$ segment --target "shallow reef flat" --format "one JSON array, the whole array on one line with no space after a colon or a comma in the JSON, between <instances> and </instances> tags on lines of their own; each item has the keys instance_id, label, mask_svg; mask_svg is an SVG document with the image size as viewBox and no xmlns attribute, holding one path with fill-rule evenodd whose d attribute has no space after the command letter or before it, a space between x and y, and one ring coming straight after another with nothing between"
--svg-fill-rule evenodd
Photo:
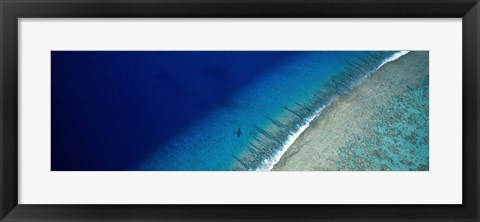
<instances>
[{"instance_id":1,"label":"shallow reef flat","mask_svg":"<svg viewBox=\"0 0 480 222\"><path fill-rule=\"evenodd\" d=\"M274 166L272 170L283 171L367 171L389 170L404 171L410 170L425 171L429 169L429 57L428 52L410 52L394 61L387 63L375 72L358 87L345 96L339 97L316 118L311 122L309 127L298 137Z\"/></svg>"}]
</instances>

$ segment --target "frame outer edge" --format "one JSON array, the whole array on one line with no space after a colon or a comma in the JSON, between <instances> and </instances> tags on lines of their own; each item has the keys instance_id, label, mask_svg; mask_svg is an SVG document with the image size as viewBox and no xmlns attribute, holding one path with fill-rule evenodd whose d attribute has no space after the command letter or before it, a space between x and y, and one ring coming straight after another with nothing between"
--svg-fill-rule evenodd
<instances>
[{"instance_id":1,"label":"frame outer edge","mask_svg":"<svg viewBox=\"0 0 480 222\"><path fill-rule=\"evenodd\" d=\"M462 106L463 110L462 123L463 133L462 131L463 163L462 178L463 182L462 187L462 198L463 206L469 218L465 218L466 222L472 220L479 221L479 217L480 211L479 207L480 193L479 179L480 167L480 130L479 132L480 122L479 114L480 106L480 92L479 88L480 84L480 67L479 63L480 53L480 3L477 2L464 16L462 20L462 76ZM475 191L477 195L467 194L466 191Z\"/></svg>"},{"instance_id":2,"label":"frame outer edge","mask_svg":"<svg viewBox=\"0 0 480 222\"><path fill-rule=\"evenodd\" d=\"M17 141L18 129L17 120L18 114L17 69L17 59L18 54L17 49L18 37L18 15L15 10L12 3L5 0L0 0L0 45L1 49L0 60L0 144L0 200L0 220L4 220L7 216L18 204L18 155L17 151L18 145ZM8 31L15 30L12 32Z\"/></svg>"},{"instance_id":3,"label":"frame outer edge","mask_svg":"<svg viewBox=\"0 0 480 222\"><path fill-rule=\"evenodd\" d=\"M18 128L17 123L18 112L17 103L17 65L18 53L17 49L18 41L18 28L17 26L18 8L13 6L12 1L0 0L0 110L0 217L0 221L16 219L22 219L25 215L7 215L12 209L19 210L18 202L18 177L17 132ZM479 221L480 209L478 209L478 202L480 199L480 189L478 175L480 167L480 152L478 151L480 134L478 128L480 125L480 119L478 118L480 92L478 88L480 84L479 72L480 70L479 60L480 52L480 3L475 4L463 18L468 18L468 24L470 36L467 43L464 37L463 56L463 67L466 72L467 65L474 75L468 80L474 80L469 85L474 85L470 92L472 97L467 98L463 97L463 102L476 102L469 107L475 108L467 113L470 115L474 114L475 122L470 124L475 125L475 131L468 135L473 137L474 147L466 147L475 150L473 156L466 156L464 151L464 160L469 160L469 169L474 170L467 175L474 177L467 180L475 186L470 190L478 192L469 199L474 201L474 206L468 205L470 215L462 220L459 218L451 221ZM6 33L6 30L15 30L14 33ZM463 23L464 30L468 26ZM468 57L468 63L464 62ZM73 219L74 215L72 218L62 218L65 219ZM11 54L5 55L8 51ZM467 199L464 194L464 201ZM468 48L468 53L464 51ZM360 217L358 220L365 219ZM464 80L463 83L469 83ZM464 179L466 175L464 170Z\"/></svg>"},{"instance_id":4,"label":"frame outer edge","mask_svg":"<svg viewBox=\"0 0 480 222\"><path fill-rule=\"evenodd\" d=\"M4 6L4 1L0 0L0 88L0 145L0 179L2 180L0 184L0 221L5 217L9 210L5 203L5 189L4 185L5 181L4 172L6 170L4 164L4 151L3 134L4 130L3 117L3 106L4 108L3 99L4 94L2 90L3 86L3 77L4 73L3 58L4 49L3 40L3 36L5 32L4 15L3 4Z\"/></svg>"},{"instance_id":5,"label":"frame outer edge","mask_svg":"<svg viewBox=\"0 0 480 222\"><path fill-rule=\"evenodd\" d=\"M477 189L476 206L475 219L477 222L480 221L480 183L480 128L480 119L478 116L480 115L479 110L480 112L480 89L479 91L480 83L480 1L475 5L476 23L476 54L475 58L476 62L477 88L477 119L477 133L477 143L476 152L477 150L476 161L476 184Z\"/></svg>"},{"instance_id":6,"label":"frame outer edge","mask_svg":"<svg viewBox=\"0 0 480 222\"><path fill-rule=\"evenodd\" d=\"M3 166L3 129L4 131L3 124L3 120L2 122L3 114L1 110L0 111L0 162L1 160L0 167L0 179L2 180L0 183L0 220L2 220L6 215L4 207L6 205L3 203L4 199L4 193L3 195L4 190L3 181L4 181L3 174L4 167ZM3 10L3 6L4 2L0 0L0 55L0 86L2 85L3 81L2 82L3 72L3 38L4 28L3 17L4 15ZM0 107L3 107L3 94L0 89Z\"/></svg>"},{"instance_id":7,"label":"frame outer edge","mask_svg":"<svg viewBox=\"0 0 480 222\"><path fill-rule=\"evenodd\" d=\"M480 222L480 158L480 116L479 118L480 112L480 75L480 2L478 2L471 11L475 17L473 21L474 24L471 26L475 27L475 33L473 45L475 47L474 51L474 55L472 55L472 61L471 61L474 65L474 69L476 78L477 78L475 90L476 100L476 115L477 119L476 124L476 130L475 141L477 146L471 148L476 151L474 166L470 167L476 171L472 176L475 176L474 187L475 185L477 194L475 198L475 204L474 217L476 222ZM463 49L468 48L467 46Z\"/></svg>"}]
</instances>

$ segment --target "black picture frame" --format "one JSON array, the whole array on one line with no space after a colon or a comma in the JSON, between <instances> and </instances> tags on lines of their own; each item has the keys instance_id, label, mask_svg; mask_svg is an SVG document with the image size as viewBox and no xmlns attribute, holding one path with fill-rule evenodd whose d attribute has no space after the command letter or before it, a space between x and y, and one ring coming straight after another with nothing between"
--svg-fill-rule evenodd
<instances>
[{"instance_id":1,"label":"black picture frame","mask_svg":"<svg viewBox=\"0 0 480 222\"><path fill-rule=\"evenodd\" d=\"M0 0L1 57L0 94L0 221L153 221L191 221L195 220L210 221L384 221L479 221L479 162L480 158L478 150L479 99L480 5L477 0L287 0L141 0L99 0ZM18 48L18 18L45 18L74 18L169 17L212 17L216 18L235 17L259 17L263 18L296 17L356 17L387 18L393 17L422 18L428 17L435 18L453 17L462 18L463 70L462 79L463 107L463 172L463 204L459 205L34 205L18 204L18 156L17 152L18 138L18 82L17 78Z\"/></svg>"}]
</instances>

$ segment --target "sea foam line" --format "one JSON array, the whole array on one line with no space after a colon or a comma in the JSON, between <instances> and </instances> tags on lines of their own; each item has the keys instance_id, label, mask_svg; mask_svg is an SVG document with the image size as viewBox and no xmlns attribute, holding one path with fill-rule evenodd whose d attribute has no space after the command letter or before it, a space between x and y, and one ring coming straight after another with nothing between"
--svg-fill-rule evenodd
<instances>
[{"instance_id":1,"label":"sea foam line","mask_svg":"<svg viewBox=\"0 0 480 222\"><path fill-rule=\"evenodd\" d=\"M315 111L313 115L306 119L305 123L295 132L289 135L289 136L282 146L282 148L274 154L272 158L268 158L263 161L261 165L254 170L257 171L271 171L276 163L278 162L288 149L296 140L310 125L313 120L320 115L321 111L326 107L330 105L330 103ZM366 76L364 77L366 78L372 73L373 73L379 69L384 65L389 62L393 61L408 53L410 51L400 51L395 53L391 56L383 60L381 64L375 69Z\"/></svg>"},{"instance_id":2,"label":"sea foam line","mask_svg":"<svg viewBox=\"0 0 480 222\"><path fill-rule=\"evenodd\" d=\"M393 61L410 52L411 51L400 51L396 53L395 53L391 56L387 58L379 65L375 71L377 70L384 65L389 62Z\"/></svg>"},{"instance_id":3,"label":"sea foam line","mask_svg":"<svg viewBox=\"0 0 480 222\"><path fill-rule=\"evenodd\" d=\"M268 158L264 160L263 161L261 165L262 166L257 167L256 171L270 171L272 170L274 165L278 162L283 155L288 149L295 141L309 126L312 120L319 116L321 112L326 106L323 106L323 107L319 109L311 116L307 119L306 120L303 125L299 127L299 129L295 132L290 134L287 139L282 146L282 148L275 153L272 158Z\"/></svg>"}]
</instances>

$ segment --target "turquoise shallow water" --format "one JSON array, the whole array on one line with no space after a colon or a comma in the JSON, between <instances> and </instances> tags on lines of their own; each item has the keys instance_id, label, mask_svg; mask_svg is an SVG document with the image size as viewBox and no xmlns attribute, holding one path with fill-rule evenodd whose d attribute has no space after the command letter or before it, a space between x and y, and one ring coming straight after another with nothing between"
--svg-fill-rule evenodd
<instances>
[{"instance_id":1,"label":"turquoise shallow water","mask_svg":"<svg viewBox=\"0 0 480 222\"><path fill-rule=\"evenodd\" d=\"M181 133L170 139L167 143L159 145L158 150L138 165L129 169L133 170L201 171L230 170L268 170L293 135L313 116L330 103L331 99L340 96L346 95L365 78L379 67L382 63L396 52L392 51L370 52L335 52L301 52L278 65L270 68L259 78L245 87L228 100L224 105L214 110ZM389 129L380 123L377 130L382 131L379 135L385 134ZM386 164L389 169L395 169L395 162L387 160ZM416 94L412 94L412 99L422 99L423 95L420 91ZM402 135L400 139L411 142L410 135ZM350 148L346 148L345 155ZM363 157L359 153L356 157ZM417 108L410 112L415 113ZM371 155L367 153L364 157Z\"/></svg>"},{"instance_id":2,"label":"turquoise shallow water","mask_svg":"<svg viewBox=\"0 0 480 222\"><path fill-rule=\"evenodd\" d=\"M341 156L336 162L338 170L392 170L396 171L415 170L429 170L429 88L428 59L426 65L419 69L428 69L417 72L418 80L413 83L407 83L408 79L400 81L399 85L407 85L404 87L399 87L401 91L396 93L396 95L390 98L388 102L377 107L373 115L373 124L363 127L363 134L352 140L349 140L345 146L338 149Z\"/></svg>"}]
</instances>

